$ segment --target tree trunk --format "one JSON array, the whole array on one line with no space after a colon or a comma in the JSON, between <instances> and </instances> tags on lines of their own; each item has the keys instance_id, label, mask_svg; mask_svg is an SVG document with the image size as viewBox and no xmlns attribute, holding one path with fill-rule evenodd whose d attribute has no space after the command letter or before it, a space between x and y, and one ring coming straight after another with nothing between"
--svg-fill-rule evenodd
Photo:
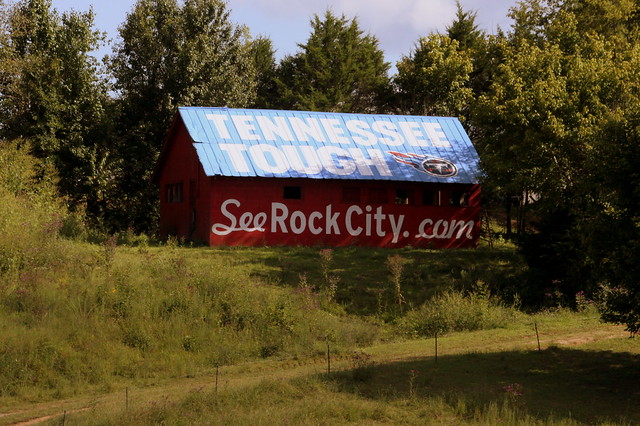
<instances>
[{"instance_id":1,"label":"tree trunk","mask_svg":"<svg viewBox=\"0 0 640 426\"><path fill-rule=\"evenodd\" d=\"M511 219L511 198L512 198L510 194L507 194L505 201L506 224L506 238L511 238L512 234Z\"/></svg>"}]
</instances>

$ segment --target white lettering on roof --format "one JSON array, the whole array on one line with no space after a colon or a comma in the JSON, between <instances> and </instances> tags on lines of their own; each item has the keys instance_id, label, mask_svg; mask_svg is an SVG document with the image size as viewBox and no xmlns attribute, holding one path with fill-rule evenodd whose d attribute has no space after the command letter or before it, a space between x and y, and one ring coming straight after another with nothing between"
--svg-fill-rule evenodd
<instances>
[{"instance_id":1,"label":"white lettering on roof","mask_svg":"<svg viewBox=\"0 0 640 426\"><path fill-rule=\"evenodd\" d=\"M248 115L232 115L231 117L234 124L238 132L239 136L241 140L259 140L261 136L256 133L256 129L253 123L253 117Z\"/></svg>"},{"instance_id":2,"label":"white lettering on roof","mask_svg":"<svg viewBox=\"0 0 640 426\"><path fill-rule=\"evenodd\" d=\"M284 117L275 117L272 119L266 116L257 116L256 119L266 141L276 141L276 135L285 141L292 142L294 141L293 134Z\"/></svg>"},{"instance_id":3,"label":"white lettering on roof","mask_svg":"<svg viewBox=\"0 0 640 426\"><path fill-rule=\"evenodd\" d=\"M411 147L435 147L450 148L451 144L439 123L435 122L422 122L410 120L399 120L395 122L383 120L376 120L370 124L366 121L354 119L343 121L336 118L323 118L288 116L271 117L263 115L244 115L232 114L230 123L226 114L206 114L207 119L211 121L218 136L223 139L233 139L233 134L237 133L239 138L236 142L255 141L274 142L278 140L288 142L310 142L365 146L385 145L387 147L395 147L403 145L406 141ZM236 129L233 133L230 125Z\"/></svg>"},{"instance_id":4,"label":"white lettering on roof","mask_svg":"<svg viewBox=\"0 0 640 426\"><path fill-rule=\"evenodd\" d=\"M353 148L345 149L335 146L327 146L317 147L306 145L299 146L291 145L275 146L267 144L248 145L244 144L227 144L218 145L227 158L230 164L236 173L251 173L250 164L268 174L284 174L292 171L309 175L315 175L325 172L338 176L352 175L356 170L362 177L387 176L392 176L392 172L385 161L383 152L377 149L369 149Z\"/></svg>"},{"instance_id":5,"label":"white lettering on roof","mask_svg":"<svg viewBox=\"0 0 640 426\"><path fill-rule=\"evenodd\" d=\"M306 121L300 117L288 117L297 139L304 142L309 142L309 135L314 140L318 142L325 142L326 140L323 133L317 120L309 117Z\"/></svg>"},{"instance_id":6,"label":"white lettering on roof","mask_svg":"<svg viewBox=\"0 0 640 426\"><path fill-rule=\"evenodd\" d=\"M241 173L249 173L250 169L243 155L246 150L246 146L243 144L219 144L220 149L227 154L236 172Z\"/></svg>"},{"instance_id":7,"label":"white lettering on roof","mask_svg":"<svg viewBox=\"0 0 640 426\"><path fill-rule=\"evenodd\" d=\"M404 144L404 140L393 123L388 121L375 121L372 126L372 129L378 132L382 135L392 137L392 139L386 137L378 138L379 142L384 144L388 146L400 146Z\"/></svg>"},{"instance_id":8,"label":"white lettering on roof","mask_svg":"<svg viewBox=\"0 0 640 426\"><path fill-rule=\"evenodd\" d=\"M375 167L379 175L384 176L392 176L392 173L387 164L381 151L374 149L368 149L367 152L370 158L365 158L361 149L357 148L350 148L349 153L354 160L360 174L364 176L375 176L370 167Z\"/></svg>"},{"instance_id":9,"label":"white lettering on roof","mask_svg":"<svg viewBox=\"0 0 640 426\"><path fill-rule=\"evenodd\" d=\"M308 146L301 146L285 145L281 147L292 169L297 172L312 175L320 173L323 169L314 147Z\"/></svg>"},{"instance_id":10,"label":"white lettering on roof","mask_svg":"<svg viewBox=\"0 0 640 426\"><path fill-rule=\"evenodd\" d=\"M256 165L266 172L276 174L281 174L287 172L290 167L288 162L281 150L274 146L266 144L257 144L259 145L254 145L249 148L249 152L255 164Z\"/></svg>"},{"instance_id":11,"label":"white lettering on roof","mask_svg":"<svg viewBox=\"0 0 640 426\"><path fill-rule=\"evenodd\" d=\"M354 173L356 169L355 163L347 151L341 148L332 146L323 146L317 150L318 156L324 168L329 172L335 175L343 176L346 175L350 175Z\"/></svg>"},{"instance_id":12,"label":"white lettering on roof","mask_svg":"<svg viewBox=\"0 0 640 426\"><path fill-rule=\"evenodd\" d=\"M421 130L418 122L412 121L400 121L399 125L405 137L411 146L429 146L428 141L424 139L424 135Z\"/></svg>"},{"instance_id":13,"label":"white lettering on roof","mask_svg":"<svg viewBox=\"0 0 640 426\"><path fill-rule=\"evenodd\" d=\"M326 133L329 137L329 141L333 143L345 144L349 144L349 139L345 135L345 131L341 125L341 122L337 119L328 119L324 118L319 120L320 121Z\"/></svg>"},{"instance_id":14,"label":"white lettering on roof","mask_svg":"<svg viewBox=\"0 0 640 426\"><path fill-rule=\"evenodd\" d=\"M350 131L352 139L359 145L370 146L377 145L378 139L368 128L368 123L360 120L348 120L346 123L347 129Z\"/></svg>"},{"instance_id":15,"label":"white lettering on roof","mask_svg":"<svg viewBox=\"0 0 640 426\"><path fill-rule=\"evenodd\" d=\"M422 123L423 126L433 146L438 147L450 148L451 145L439 123Z\"/></svg>"},{"instance_id":16,"label":"white lettering on roof","mask_svg":"<svg viewBox=\"0 0 640 426\"><path fill-rule=\"evenodd\" d=\"M226 123L228 116L220 114L205 114L208 120L212 121L217 132L219 136L223 139L231 139L231 136L227 128Z\"/></svg>"},{"instance_id":17,"label":"white lettering on roof","mask_svg":"<svg viewBox=\"0 0 640 426\"><path fill-rule=\"evenodd\" d=\"M454 164L459 172L452 181L463 183L476 183L479 172L477 153L459 121L453 117L438 117L368 114L351 114L322 112L190 107L181 107L179 113L207 176L248 176L307 177L311 178L392 180L433 182L454 177L432 172L438 161Z\"/></svg>"}]
</instances>

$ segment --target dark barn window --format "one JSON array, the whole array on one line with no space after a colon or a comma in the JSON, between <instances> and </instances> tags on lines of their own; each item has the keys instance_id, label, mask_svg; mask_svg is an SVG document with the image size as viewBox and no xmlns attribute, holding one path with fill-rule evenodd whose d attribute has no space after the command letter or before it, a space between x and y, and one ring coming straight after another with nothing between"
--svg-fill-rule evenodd
<instances>
[{"instance_id":1,"label":"dark barn window","mask_svg":"<svg viewBox=\"0 0 640 426\"><path fill-rule=\"evenodd\" d=\"M361 199L360 194L360 188L356 187L343 187L342 196L342 201L346 203L359 203Z\"/></svg>"},{"instance_id":2,"label":"dark barn window","mask_svg":"<svg viewBox=\"0 0 640 426\"><path fill-rule=\"evenodd\" d=\"M441 204L441 192L437 190L425 190L423 193L423 205L428 206L440 206Z\"/></svg>"},{"instance_id":3,"label":"dark barn window","mask_svg":"<svg viewBox=\"0 0 640 426\"><path fill-rule=\"evenodd\" d=\"M410 191L409 191L405 189L396 189L395 200L395 204L402 205L407 205L412 204L411 195Z\"/></svg>"},{"instance_id":4,"label":"dark barn window","mask_svg":"<svg viewBox=\"0 0 640 426\"><path fill-rule=\"evenodd\" d=\"M300 186L285 186L284 189L283 194L283 198L286 199L293 199L298 200L302 199L302 190Z\"/></svg>"},{"instance_id":5,"label":"dark barn window","mask_svg":"<svg viewBox=\"0 0 640 426\"><path fill-rule=\"evenodd\" d=\"M387 189L383 188L370 188L369 193L368 202L374 204L384 204L388 203Z\"/></svg>"},{"instance_id":6,"label":"dark barn window","mask_svg":"<svg viewBox=\"0 0 640 426\"><path fill-rule=\"evenodd\" d=\"M168 203L181 203L183 200L183 183L181 182L179 183L166 185L166 199Z\"/></svg>"},{"instance_id":7,"label":"dark barn window","mask_svg":"<svg viewBox=\"0 0 640 426\"><path fill-rule=\"evenodd\" d=\"M453 206L460 207L468 207L469 196L469 192L459 191L454 191L450 193L449 205Z\"/></svg>"}]
</instances>

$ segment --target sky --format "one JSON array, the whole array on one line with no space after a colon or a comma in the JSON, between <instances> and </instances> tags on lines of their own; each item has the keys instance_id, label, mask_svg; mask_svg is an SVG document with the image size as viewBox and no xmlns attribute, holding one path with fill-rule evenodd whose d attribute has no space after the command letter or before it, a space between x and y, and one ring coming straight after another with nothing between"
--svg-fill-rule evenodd
<instances>
[{"instance_id":1,"label":"sky","mask_svg":"<svg viewBox=\"0 0 640 426\"><path fill-rule=\"evenodd\" d=\"M315 13L322 17L327 9L339 16L343 14L350 19L356 16L361 29L377 38L381 49L385 54L385 60L394 66L402 57L410 54L418 39L433 32L444 32L447 25L451 24L456 14L455 0L228 0L228 6L231 11L231 19L234 23L248 26L252 36L266 36L272 40L278 59L298 52L298 44L306 42L311 31L310 20ZM109 39L115 42L118 38L117 30L133 7L135 0L52 0L53 6L60 13L71 10L86 11L93 6L96 29L106 32ZM494 34L498 27L507 30L511 23L507 15L509 9L515 5L517 0L459 0L464 10L476 12L476 23L480 29ZM111 53L111 46L106 46L98 52L98 56Z\"/></svg>"}]
</instances>

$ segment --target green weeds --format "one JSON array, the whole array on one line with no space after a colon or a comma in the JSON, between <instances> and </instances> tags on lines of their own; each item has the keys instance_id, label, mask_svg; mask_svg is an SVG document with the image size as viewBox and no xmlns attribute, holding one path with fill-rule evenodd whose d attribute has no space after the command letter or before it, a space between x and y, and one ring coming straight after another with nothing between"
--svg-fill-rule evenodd
<instances>
[{"instance_id":1,"label":"green weeds","mask_svg":"<svg viewBox=\"0 0 640 426\"><path fill-rule=\"evenodd\" d=\"M172 240L166 246L120 245L122 239L114 236L97 245L52 238L36 264L32 262L3 273L0 291L0 323L3 327L0 358L7 361L0 366L0 396L36 400L73 395L86 389L104 389L126 382L198 374L215 366L223 366L253 359L315 357L324 355L329 341L333 355L340 356L379 341L410 335L424 335L428 329L421 317L432 299L444 287L420 280L416 269L442 261L438 252L407 250L394 256L383 250L347 247L334 249L269 247L259 248L191 248ZM441 277L461 276L456 282L462 286L472 285L477 275L443 273ZM284 257L290 261L286 275L281 272ZM472 310L461 302L460 318ZM498 308L486 303L482 308L489 312ZM30 253L32 243L25 243L24 253ZM489 322L484 320L473 327L486 327ZM458 293L445 293L449 298Z\"/></svg>"},{"instance_id":2,"label":"green weeds","mask_svg":"<svg viewBox=\"0 0 640 426\"><path fill-rule=\"evenodd\" d=\"M493 338L510 325L536 322L544 332L593 314L593 306L581 295L576 296L580 314L558 312L527 317L516 309L518 282L526 270L514 249L503 245L471 250L440 251L407 249L288 247L189 247L176 239L159 246L131 230L112 236L86 229L81 212L68 213L53 192L55 177L18 147L0 148L0 403L48 400L183 377L195 378L222 367L267 360L323 360L330 348L330 361L348 363L348 372L275 383L267 381L244 395L195 393L185 400L170 404L166 400L117 418L117 424L156 423L194 424L214 416L239 422L316 423L418 422L439 412L443 421L485 421L496 416L520 420L530 415L517 410L537 384L519 375L491 385L491 391L507 397L508 401L477 401L476 395L460 394L461 382L433 390L440 373L419 363L390 367L379 361L380 355L362 349L374 344L462 331L497 329Z\"/></svg>"},{"instance_id":3,"label":"green weeds","mask_svg":"<svg viewBox=\"0 0 640 426\"><path fill-rule=\"evenodd\" d=\"M390 352L383 353L376 349L358 350L346 355L331 374L313 372L313 368L283 370L280 364L272 366L271 378L251 373L251 368L224 372L229 381L221 389L213 388L213 384L191 385L189 394L157 396L152 402L137 403L134 409L126 410L122 407L109 414L90 413L73 415L77 424L109 425L114 424L204 424L212 422L224 424L351 424L455 424L476 425L499 424L538 425L633 424L640 420L635 408L640 400L635 384L638 377L638 347L631 353L596 350L590 345L580 348L549 346L541 352L529 350L500 349L488 342L489 331L459 333L442 339L449 352L437 362L423 351L412 349L426 341L416 341L383 346ZM510 331L508 340L512 342L521 334L524 324ZM561 319L558 328L570 331ZM579 325L580 319L574 316L573 326ZM556 315L552 314L548 319L551 324ZM628 341L623 336L613 340Z\"/></svg>"},{"instance_id":4,"label":"green weeds","mask_svg":"<svg viewBox=\"0 0 640 426\"><path fill-rule=\"evenodd\" d=\"M449 290L430 300L400 319L400 328L405 331L408 335L416 337L430 337L439 334L457 331L469 331L504 327L518 319L523 317L524 315L512 307L505 306L498 300L478 292L465 293Z\"/></svg>"},{"instance_id":5,"label":"green weeds","mask_svg":"<svg viewBox=\"0 0 640 426\"><path fill-rule=\"evenodd\" d=\"M371 344L379 334L380 325L321 307L336 304L327 297L319 295L311 284L302 280L295 289L273 285L243 269L226 267L228 256L198 248L194 259L189 256L197 249L121 247L111 239L99 246L66 243L68 248L65 258L41 268L9 276L5 273L0 298L0 324L4 325L0 345L0 359L5 360L0 367L0 396L40 399L73 394L84 387L107 386L124 380L182 376L206 370L213 366L260 358L312 356L323 353L328 331L334 335L332 348L337 354L358 345Z\"/></svg>"}]
</instances>

